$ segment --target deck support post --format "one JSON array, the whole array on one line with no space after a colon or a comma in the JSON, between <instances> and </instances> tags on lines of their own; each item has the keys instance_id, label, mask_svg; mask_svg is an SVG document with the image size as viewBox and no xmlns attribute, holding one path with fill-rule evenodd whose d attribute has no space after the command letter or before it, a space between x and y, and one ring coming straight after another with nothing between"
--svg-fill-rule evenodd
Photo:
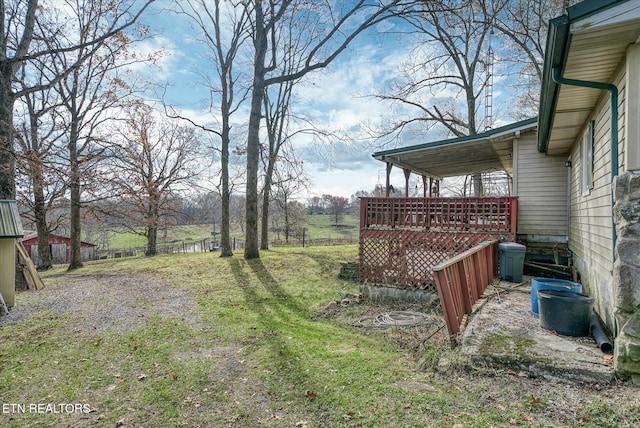
<instances>
[{"instance_id":1,"label":"deck support post","mask_svg":"<svg viewBox=\"0 0 640 428\"><path fill-rule=\"evenodd\" d=\"M405 180L405 197L409 197L409 179L411 174L411 170L407 168L405 168L403 169Z\"/></svg>"},{"instance_id":2,"label":"deck support post","mask_svg":"<svg viewBox=\"0 0 640 428\"><path fill-rule=\"evenodd\" d=\"M390 174L393 166L391 163L387 162L386 165L386 182L385 193L386 197L389 197L390 191Z\"/></svg>"}]
</instances>

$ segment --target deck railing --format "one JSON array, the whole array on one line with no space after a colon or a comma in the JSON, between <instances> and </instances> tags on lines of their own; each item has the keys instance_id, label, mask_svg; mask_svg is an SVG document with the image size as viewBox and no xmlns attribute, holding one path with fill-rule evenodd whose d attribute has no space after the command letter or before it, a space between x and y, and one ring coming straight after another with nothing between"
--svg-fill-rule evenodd
<instances>
[{"instance_id":1,"label":"deck railing","mask_svg":"<svg viewBox=\"0 0 640 428\"><path fill-rule=\"evenodd\" d=\"M497 273L497 260L498 240L481 243L470 249L440 264L433 267L434 278L444 316L450 336L459 332L464 316L471 313L474 304L483 294L487 286L493 282L493 278Z\"/></svg>"},{"instance_id":2,"label":"deck railing","mask_svg":"<svg viewBox=\"0 0 640 428\"><path fill-rule=\"evenodd\" d=\"M516 230L517 208L517 197L473 197L469 198L361 198L360 228L417 228L425 230L436 229L440 230L497 231L511 232Z\"/></svg>"}]
</instances>

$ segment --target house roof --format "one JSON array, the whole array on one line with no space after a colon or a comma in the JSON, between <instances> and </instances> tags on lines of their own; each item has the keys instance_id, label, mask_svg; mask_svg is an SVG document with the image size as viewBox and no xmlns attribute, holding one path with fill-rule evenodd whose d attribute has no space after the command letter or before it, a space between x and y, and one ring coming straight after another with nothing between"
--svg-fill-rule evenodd
<instances>
[{"instance_id":1,"label":"house roof","mask_svg":"<svg viewBox=\"0 0 640 428\"><path fill-rule=\"evenodd\" d=\"M503 170L512 176L513 170L512 154L513 150L513 138L524 131L536 129L537 118L531 118L474 135L437 141L395 149L377 152L372 155L375 159L386 162L401 168L408 168L414 173L440 179L446 177L459 176L490 171Z\"/></svg>"},{"instance_id":2,"label":"house roof","mask_svg":"<svg viewBox=\"0 0 640 428\"><path fill-rule=\"evenodd\" d=\"M15 200L0 200L0 238L17 238L22 237L24 233L23 230L19 213L17 208L17 204Z\"/></svg>"},{"instance_id":3,"label":"house roof","mask_svg":"<svg viewBox=\"0 0 640 428\"><path fill-rule=\"evenodd\" d=\"M566 14L550 21L545 52L538 127L538 151L550 154L567 154L571 146L581 132L599 98L603 95L603 90L591 88L557 84L553 78L553 70L558 69L562 78L603 83L611 83L615 72L619 69L629 44L635 43L640 35L640 0L587 0L568 8Z\"/></svg>"}]
</instances>

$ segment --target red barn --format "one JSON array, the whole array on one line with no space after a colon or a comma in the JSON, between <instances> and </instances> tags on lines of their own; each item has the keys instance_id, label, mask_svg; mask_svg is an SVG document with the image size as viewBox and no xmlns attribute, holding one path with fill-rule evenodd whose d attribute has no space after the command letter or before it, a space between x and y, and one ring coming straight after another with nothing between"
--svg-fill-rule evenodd
<instances>
[{"instance_id":1,"label":"red barn","mask_svg":"<svg viewBox=\"0 0 640 428\"><path fill-rule=\"evenodd\" d=\"M53 263L70 263L70 238L53 234L49 234L49 242L52 260ZM32 231L25 231L24 237L21 241L27 252L35 264L38 265L38 237L36 232ZM96 245L85 242L81 242L81 256L83 261L94 260L96 252Z\"/></svg>"}]
</instances>

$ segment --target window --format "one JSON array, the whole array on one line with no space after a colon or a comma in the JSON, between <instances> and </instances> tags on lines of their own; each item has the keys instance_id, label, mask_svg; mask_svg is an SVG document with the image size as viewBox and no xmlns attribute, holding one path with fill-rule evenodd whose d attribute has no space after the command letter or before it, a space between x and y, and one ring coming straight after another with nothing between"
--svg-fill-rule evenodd
<instances>
[{"instance_id":1,"label":"window","mask_svg":"<svg viewBox=\"0 0 640 428\"><path fill-rule=\"evenodd\" d=\"M582 136L580 144L580 151L581 167L580 176L581 190L582 194L589 194L590 190L594 187L593 181L594 159L594 150L595 140L594 136L595 132L595 121L590 121Z\"/></svg>"},{"instance_id":2,"label":"window","mask_svg":"<svg viewBox=\"0 0 640 428\"><path fill-rule=\"evenodd\" d=\"M625 169L628 171L640 171L640 122L637 117L640 113L640 44L636 42L628 48L627 55L626 84L626 107L625 118L626 146L625 150L626 156Z\"/></svg>"}]
</instances>

